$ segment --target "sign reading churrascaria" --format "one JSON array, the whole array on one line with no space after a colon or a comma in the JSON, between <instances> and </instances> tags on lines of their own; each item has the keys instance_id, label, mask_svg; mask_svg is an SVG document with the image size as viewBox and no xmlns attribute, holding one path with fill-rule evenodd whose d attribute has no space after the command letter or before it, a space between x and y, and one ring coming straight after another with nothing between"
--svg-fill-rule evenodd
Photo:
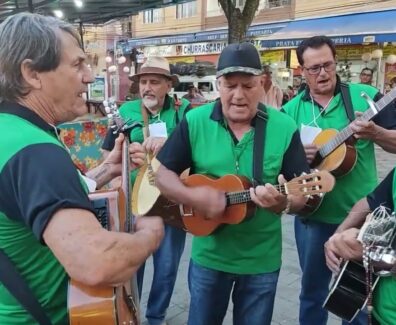
<instances>
[{"instance_id":1,"label":"sign reading churrascaria","mask_svg":"<svg viewBox=\"0 0 396 325\"><path fill-rule=\"evenodd\" d=\"M178 46L177 45L177 50L178 54L183 55L191 55L210 54L219 53L226 47L227 43L228 42L207 42L203 43L198 43L186 44Z\"/></svg>"}]
</instances>

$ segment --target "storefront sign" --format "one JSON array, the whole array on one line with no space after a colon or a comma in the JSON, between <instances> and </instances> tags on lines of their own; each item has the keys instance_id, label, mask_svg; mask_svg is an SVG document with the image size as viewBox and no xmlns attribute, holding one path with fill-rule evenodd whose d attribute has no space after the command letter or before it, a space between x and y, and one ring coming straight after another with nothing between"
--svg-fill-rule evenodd
<instances>
[{"instance_id":1,"label":"storefront sign","mask_svg":"<svg viewBox=\"0 0 396 325\"><path fill-rule=\"evenodd\" d=\"M155 46L145 47L143 50L144 55L145 57L154 56L161 56L165 57L170 56L175 56L176 54L176 46L174 45L169 45L165 46Z\"/></svg>"},{"instance_id":2,"label":"storefront sign","mask_svg":"<svg viewBox=\"0 0 396 325\"><path fill-rule=\"evenodd\" d=\"M280 62L285 60L284 55L284 50L269 50L261 53L261 61L267 64L273 63L276 62Z\"/></svg>"},{"instance_id":3,"label":"storefront sign","mask_svg":"<svg viewBox=\"0 0 396 325\"><path fill-rule=\"evenodd\" d=\"M304 39L297 39L275 40L264 40L266 39L262 40L261 45L264 48L294 48L299 46ZM355 36L347 37L342 36L338 37L330 37L333 41L335 45L357 44L361 44L363 39L363 36Z\"/></svg>"},{"instance_id":4,"label":"storefront sign","mask_svg":"<svg viewBox=\"0 0 396 325\"><path fill-rule=\"evenodd\" d=\"M209 43L194 43L190 44L178 45L176 47L176 51L177 55L196 55L209 54L220 53L224 48L227 44L227 42L211 42Z\"/></svg>"},{"instance_id":5,"label":"storefront sign","mask_svg":"<svg viewBox=\"0 0 396 325\"><path fill-rule=\"evenodd\" d=\"M182 56L184 57L179 57L167 58L167 59L170 64L183 63L194 63L195 61L195 57L191 56Z\"/></svg>"},{"instance_id":6,"label":"storefront sign","mask_svg":"<svg viewBox=\"0 0 396 325\"><path fill-rule=\"evenodd\" d=\"M357 60L361 60L362 54L365 53L371 53L376 49L378 49L378 45L374 44L372 45L360 45L342 46L338 46L337 49L337 57L340 59ZM389 43L386 47L382 48L383 52L383 57L387 58L386 57L391 54L396 54L396 46L394 46L390 44Z\"/></svg>"}]
</instances>

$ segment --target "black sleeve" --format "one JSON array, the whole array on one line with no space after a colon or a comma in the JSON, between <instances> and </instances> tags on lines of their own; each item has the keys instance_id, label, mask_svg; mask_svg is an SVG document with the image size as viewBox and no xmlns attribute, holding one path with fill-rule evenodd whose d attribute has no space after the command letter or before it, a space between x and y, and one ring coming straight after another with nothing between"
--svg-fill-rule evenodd
<instances>
[{"instance_id":1,"label":"black sleeve","mask_svg":"<svg viewBox=\"0 0 396 325\"><path fill-rule=\"evenodd\" d=\"M192 108L191 104L188 104L188 105L184 111L184 115L183 118L185 116L187 112L191 110Z\"/></svg>"},{"instance_id":2,"label":"black sleeve","mask_svg":"<svg viewBox=\"0 0 396 325\"><path fill-rule=\"evenodd\" d=\"M108 128L107 132L105 137L101 148L105 150L110 151L114 148L115 142L119 134L119 132L114 134L114 130L110 128Z\"/></svg>"},{"instance_id":3,"label":"black sleeve","mask_svg":"<svg viewBox=\"0 0 396 325\"><path fill-rule=\"evenodd\" d=\"M386 129L392 130L396 130L396 101L392 101L388 106L383 109L373 118L373 122L374 122L378 125ZM383 94L379 92L378 92L373 99L376 102L382 98Z\"/></svg>"},{"instance_id":4,"label":"black sleeve","mask_svg":"<svg viewBox=\"0 0 396 325\"><path fill-rule=\"evenodd\" d=\"M171 135L167 140L157 156L157 158L161 163L163 165L170 170L174 171L175 173L180 174L186 169L192 167L192 157L190 141L189 136L188 124L186 118L183 118Z\"/></svg>"},{"instance_id":5,"label":"black sleeve","mask_svg":"<svg viewBox=\"0 0 396 325\"><path fill-rule=\"evenodd\" d=\"M395 169L393 169L383 180L374 190L374 191L367 196L367 200L371 211L374 211L378 206L382 205L388 208L392 211L394 211L393 194L393 181Z\"/></svg>"},{"instance_id":6,"label":"black sleeve","mask_svg":"<svg viewBox=\"0 0 396 325\"><path fill-rule=\"evenodd\" d=\"M291 141L284 155L282 165L281 172L284 176L287 181L288 181L295 177L300 176L303 172L310 173L310 168L306 158L305 151L300 138L300 134L298 130L296 130L292 137Z\"/></svg>"},{"instance_id":7,"label":"black sleeve","mask_svg":"<svg viewBox=\"0 0 396 325\"><path fill-rule=\"evenodd\" d=\"M50 219L58 210L66 208L76 208L94 211L90 201L82 185L77 171L69 155L65 149L53 144L35 144L24 148L8 161L1 171L0 178L0 208L10 219L24 223L41 242L43 232Z\"/></svg>"}]
</instances>

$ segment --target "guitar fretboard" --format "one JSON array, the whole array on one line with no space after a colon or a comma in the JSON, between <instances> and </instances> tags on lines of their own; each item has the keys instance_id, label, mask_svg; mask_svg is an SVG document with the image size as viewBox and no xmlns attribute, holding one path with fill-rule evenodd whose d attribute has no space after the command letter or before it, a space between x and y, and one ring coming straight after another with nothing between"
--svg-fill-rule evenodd
<instances>
[{"instance_id":1,"label":"guitar fretboard","mask_svg":"<svg viewBox=\"0 0 396 325\"><path fill-rule=\"evenodd\" d=\"M250 192L249 190L243 190L245 191L231 192L226 193L227 200L228 206L233 205L245 203L251 201L251 197ZM276 190L277 190L282 194L287 194L286 187L283 185L275 185Z\"/></svg>"},{"instance_id":2,"label":"guitar fretboard","mask_svg":"<svg viewBox=\"0 0 396 325\"><path fill-rule=\"evenodd\" d=\"M353 135L353 131L349 125L342 130L330 141L320 148L319 152L322 158L327 156L331 153L342 144L351 136ZM368 121L370 120L383 109L391 103L396 97L396 88L395 88L382 98L376 102L376 106L377 110L374 110L370 108L366 110L363 114L359 119L364 121Z\"/></svg>"}]
</instances>

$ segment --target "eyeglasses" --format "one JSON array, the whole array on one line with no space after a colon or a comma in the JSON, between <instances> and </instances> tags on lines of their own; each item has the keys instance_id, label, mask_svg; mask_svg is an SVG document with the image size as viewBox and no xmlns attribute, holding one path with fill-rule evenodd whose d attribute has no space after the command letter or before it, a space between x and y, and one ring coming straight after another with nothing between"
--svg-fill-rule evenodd
<instances>
[{"instance_id":1,"label":"eyeglasses","mask_svg":"<svg viewBox=\"0 0 396 325\"><path fill-rule=\"evenodd\" d=\"M316 65L312 67L308 68L306 67L302 67L311 75L315 75L319 74L322 68L327 72L331 72L335 70L336 68L336 62L327 62L321 65Z\"/></svg>"},{"instance_id":2,"label":"eyeglasses","mask_svg":"<svg viewBox=\"0 0 396 325\"><path fill-rule=\"evenodd\" d=\"M371 77L372 77L372 74L364 73L359 74L362 76Z\"/></svg>"}]
</instances>

